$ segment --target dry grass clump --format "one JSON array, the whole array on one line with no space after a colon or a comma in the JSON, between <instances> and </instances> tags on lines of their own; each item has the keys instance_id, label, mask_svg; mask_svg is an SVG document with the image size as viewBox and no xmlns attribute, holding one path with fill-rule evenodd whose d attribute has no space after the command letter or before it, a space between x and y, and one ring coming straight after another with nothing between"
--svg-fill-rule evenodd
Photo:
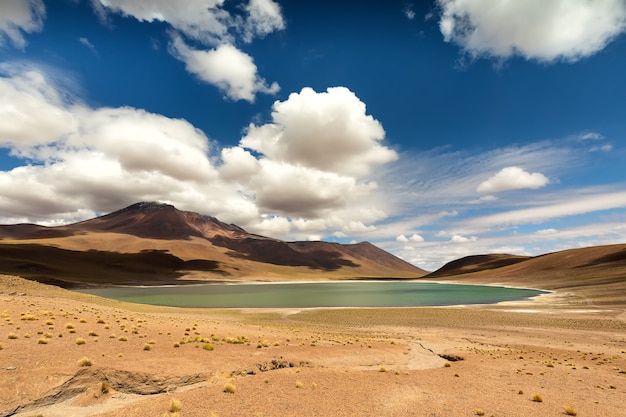
<instances>
[{"instance_id":1,"label":"dry grass clump","mask_svg":"<svg viewBox=\"0 0 626 417\"><path fill-rule=\"evenodd\" d=\"M577 414L573 407L568 405L569 406L563 406L564 411L566 415L572 416L576 416Z\"/></svg>"},{"instance_id":2,"label":"dry grass clump","mask_svg":"<svg viewBox=\"0 0 626 417\"><path fill-rule=\"evenodd\" d=\"M18 335L14 333L9 333L7 336L8 339L18 339Z\"/></svg>"},{"instance_id":3,"label":"dry grass clump","mask_svg":"<svg viewBox=\"0 0 626 417\"><path fill-rule=\"evenodd\" d=\"M70 330L75 329L75 328L74 324L70 323L68 323L65 325L66 329Z\"/></svg>"},{"instance_id":4,"label":"dry grass clump","mask_svg":"<svg viewBox=\"0 0 626 417\"><path fill-rule=\"evenodd\" d=\"M228 383L224 386L223 391L226 393L234 394L236 389L236 388L232 383Z\"/></svg>"},{"instance_id":5,"label":"dry grass clump","mask_svg":"<svg viewBox=\"0 0 626 417\"><path fill-rule=\"evenodd\" d=\"M181 401L175 398L172 398L170 402L170 404L169 411L172 413L176 413L180 411L182 407Z\"/></svg>"},{"instance_id":6,"label":"dry grass clump","mask_svg":"<svg viewBox=\"0 0 626 417\"><path fill-rule=\"evenodd\" d=\"M38 320L37 317L30 313L31 312L21 313L21 317L20 319L24 321L29 321Z\"/></svg>"},{"instance_id":7,"label":"dry grass clump","mask_svg":"<svg viewBox=\"0 0 626 417\"><path fill-rule=\"evenodd\" d=\"M0 344L0 350L4 349L3 348L3 344L1 342Z\"/></svg>"},{"instance_id":8,"label":"dry grass clump","mask_svg":"<svg viewBox=\"0 0 626 417\"><path fill-rule=\"evenodd\" d=\"M125 336L121 336L118 340L124 342L128 340Z\"/></svg>"},{"instance_id":9,"label":"dry grass clump","mask_svg":"<svg viewBox=\"0 0 626 417\"><path fill-rule=\"evenodd\" d=\"M532 395L532 401L537 402L543 402L543 399L541 395L536 393Z\"/></svg>"},{"instance_id":10,"label":"dry grass clump","mask_svg":"<svg viewBox=\"0 0 626 417\"><path fill-rule=\"evenodd\" d=\"M93 364L93 362L86 356L78 360L77 364L81 367L92 366Z\"/></svg>"},{"instance_id":11,"label":"dry grass clump","mask_svg":"<svg viewBox=\"0 0 626 417\"><path fill-rule=\"evenodd\" d=\"M39 338L38 340L38 344L48 344L48 339L46 338Z\"/></svg>"},{"instance_id":12,"label":"dry grass clump","mask_svg":"<svg viewBox=\"0 0 626 417\"><path fill-rule=\"evenodd\" d=\"M143 350L146 351L150 351L152 349L152 345L148 343L147 343L143 345Z\"/></svg>"},{"instance_id":13,"label":"dry grass clump","mask_svg":"<svg viewBox=\"0 0 626 417\"><path fill-rule=\"evenodd\" d=\"M98 336L97 332L93 331L89 331L88 335L93 337L97 337Z\"/></svg>"},{"instance_id":14,"label":"dry grass clump","mask_svg":"<svg viewBox=\"0 0 626 417\"><path fill-rule=\"evenodd\" d=\"M214 346L210 343L205 343L202 348L205 350L210 351L214 350Z\"/></svg>"},{"instance_id":15,"label":"dry grass clump","mask_svg":"<svg viewBox=\"0 0 626 417\"><path fill-rule=\"evenodd\" d=\"M76 339L75 342L78 345L82 345L86 344L86 340L80 337Z\"/></svg>"},{"instance_id":16,"label":"dry grass clump","mask_svg":"<svg viewBox=\"0 0 626 417\"><path fill-rule=\"evenodd\" d=\"M475 414L479 416L483 416L485 415L485 411L484 410L479 408L475 410Z\"/></svg>"},{"instance_id":17,"label":"dry grass clump","mask_svg":"<svg viewBox=\"0 0 626 417\"><path fill-rule=\"evenodd\" d=\"M296 381L295 386L297 388L301 388L305 385L300 381Z\"/></svg>"}]
</instances>

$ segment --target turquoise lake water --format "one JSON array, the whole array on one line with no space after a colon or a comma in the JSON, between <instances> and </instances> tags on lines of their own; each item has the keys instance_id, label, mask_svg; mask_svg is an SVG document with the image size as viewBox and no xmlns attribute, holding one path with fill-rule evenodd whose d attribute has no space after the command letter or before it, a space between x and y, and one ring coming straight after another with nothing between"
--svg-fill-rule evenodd
<instances>
[{"instance_id":1,"label":"turquoise lake water","mask_svg":"<svg viewBox=\"0 0 626 417\"><path fill-rule=\"evenodd\" d=\"M350 282L279 283L265 284L211 284L187 286L153 287L121 287L77 290L80 292L128 302L166 306L208 308L300 308L323 307L392 307L441 306L475 304L490 304L500 302L527 299L547 292L546 291L490 286L397 281L387 282L355 281Z\"/></svg>"}]
</instances>

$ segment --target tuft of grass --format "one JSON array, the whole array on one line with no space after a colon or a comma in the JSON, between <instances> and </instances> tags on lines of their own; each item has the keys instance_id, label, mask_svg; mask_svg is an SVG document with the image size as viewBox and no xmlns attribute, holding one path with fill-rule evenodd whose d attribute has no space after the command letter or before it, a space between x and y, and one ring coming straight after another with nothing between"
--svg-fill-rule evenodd
<instances>
[{"instance_id":1,"label":"tuft of grass","mask_svg":"<svg viewBox=\"0 0 626 417\"><path fill-rule=\"evenodd\" d=\"M537 402L543 402L543 399L541 395L536 393L532 395L532 401Z\"/></svg>"},{"instance_id":2,"label":"tuft of grass","mask_svg":"<svg viewBox=\"0 0 626 417\"><path fill-rule=\"evenodd\" d=\"M75 329L75 328L74 324L70 323L67 323L65 327L66 327L66 329L70 330Z\"/></svg>"},{"instance_id":3,"label":"tuft of grass","mask_svg":"<svg viewBox=\"0 0 626 417\"><path fill-rule=\"evenodd\" d=\"M128 340L125 336L121 336L118 340L124 342Z\"/></svg>"},{"instance_id":4,"label":"tuft of grass","mask_svg":"<svg viewBox=\"0 0 626 417\"><path fill-rule=\"evenodd\" d=\"M172 413L176 413L180 411L182 407L182 405L180 400L175 398L172 398L170 402L170 404L169 411Z\"/></svg>"},{"instance_id":5,"label":"tuft of grass","mask_svg":"<svg viewBox=\"0 0 626 417\"><path fill-rule=\"evenodd\" d=\"M147 343L143 345L143 350L146 351L150 351L152 349L152 345L148 343Z\"/></svg>"},{"instance_id":6,"label":"tuft of grass","mask_svg":"<svg viewBox=\"0 0 626 417\"><path fill-rule=\"evenodd\" d=\"M18 335L14 333L9 333L7 336L8 339L18 339Z\"/></svg>"},{"instance_id":7,"label":"tuft of grass","mask_svg":"<svg viewBox=\"0 0 626 417\"><path fill-rule=\"evenodd\" d=\"M93 362L86 356L78 360L77 364L81 367L92 366L93 364Z\"/></svg>"},{"instance_id":8,"label":"tuft of grass","mask_svg":"<svg viewBox=\"0 0 626 417\"><path fill-rule=\"evenodd\" d=\"M475 414L479 416L483 416L485 415L485 411L482 409L479 408L475 410Z\"/></svg>"},{"instance_id":9,"label":"tuft of grass","mask_svg":"<svg viewBox=\"0 0 626 417\"><path fill-rule=\"evenodd\" d=\"M232 383L228 383L224 386L223 390L225 393L234 394L236 389L236 388Z\"/></svg>"},{"instance_id":10,"label":"tuft of grass","mask_svg":"<svg viewBox=\"0 0 626 417\"><path fill-rule=\"evenodd\" d=\"M1 342L0 344L0 350L4 349L3 348L3 344Z\"/></svg>"},{"instance_id":11,"label":"tuft of grass","mask_svg":"<svg viewBox=\"0 0 626 417\"><path fill-rule=\"evenodd\" d=\"M24 321L29 321L38 320L36 316L35 316L29 312L22 314L20 319Z\"/></svg>"},{"instance_id":12,"label":"tuft of grass","mask_svg":"<svg viewBox=\"0 0 626 417\"><path fill-rule=\"evenodd\" d=\"M577 414L577 413L572 406L566 405L568 406L563 406L564 411L566 415L572 416L576 416Z\"/></svg>"},{"instance_id":13,"label":"tuft of grass","mask_svg":"<svg viewBox=\"0 0 626 417\"><path fill-rule=\"evenodd\" d=\"M445 362L444 365L444 367L451 367L451 363L449 362Z\"/></svg>"},{"instance_id":14,"label":"tuft of grass","mask_svg":"<svg viewBox=\"0 0 626 417\"><path fill-rule=\"evenodd\" d=\"M88 335L93 337L97 337L98 336L97 332L93 331L89 331Z\"/></svg>"},{"instance_id":15,"label":"tuft of grass","mask_svg":"<svg viewBox=\"0 0 626 417\"><path fill-rule=\"evenodd\" d=\"M84 339L80 337L76 339L75 342L78 345L82 345L86 344L86 343L85 339Z\"/></svg>"},{"instance_id":16,"label":"tuft of grass","mask_svg":"<svg viewBox=\"0 0 626 417\"><path fill-rule=\"evenodd\" d=\"M39 338L38 340L38 344L48 344L48 339L46 338Z\"/></svg>"},{"instance_id":17,"label":"tuft of grass","mask_svg":"<svg viewBox=\"0 0 626 417\"><path fill-rule=\"evenodd\" d=\"M214 346L210 343L205 343L202 348L205 350L210 351L214 350Z\"/></svg>"},{"instance_id":18,"label":"tuft of grass","mask_svg":"<svg viewBox=\"0 0 626 417\"><path fill-rule=\"evenodd\" d=\"M305 385L300 381L296 381L295 386L297 388L301 388Z\"/></svg>"}]
</instances>

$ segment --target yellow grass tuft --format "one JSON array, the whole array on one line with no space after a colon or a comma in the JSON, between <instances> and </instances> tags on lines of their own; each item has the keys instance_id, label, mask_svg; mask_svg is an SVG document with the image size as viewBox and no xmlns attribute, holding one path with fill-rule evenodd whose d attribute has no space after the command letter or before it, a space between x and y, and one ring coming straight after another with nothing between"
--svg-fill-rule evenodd
<instances>
[{"instance_id":1,"label":"yellow grass tuft","mask_svg":"<svg viewBox=\"0 0 626 417\"><path fill-rule=\"evenodd\" d=\"M297 388L302 388L304 384L300 381L296 381L295 386Z\"/></svg>"},{"instance_id":2,"label":"yellow grass tuft","mask_svg":"<svg viewBox=\"0 0 626 417\"><path fill-rule=\"evenodd\" d=\"M484 410L479 408L475 410L475 414L479 416L483 416L485 415L485 411Z\"/></svg>"},{"instance_id":3,"label":"yellow grass tuft","mask_svg":"<svg viewBox=\"0 0 626 417\"><path fill-rule=\"evenodd\" d=\"M48 344L48 339L46 338L39 338L38 340L38 344Z\"/></svg>"},{"instance_id":4,"label":"yellow grass tuft","mask_svg":"<svg viewBox=\"0 0 626 417\"><path fill-rule=\"evenodd\" d=\"M86 344L86 343L85 339L84 339L80 337L76 339L75 342L78 345L82 345Z\"/></svg>"},{"instance_id":5,"label":"yellow grass tuft","mask_svg":"<svg viewBox=\"0 0 626 417\"><path fill-rule=\"evenodd\" d=\"M543 399L541 395L536 393L532 395L532 401L537 402L543 402Z\"/></svg>"},{"instance_id":6,"label":"yellow grass tuft","mask_svg":"<svg viewBox=\"0 0 626 417\"><path fill-rule=\"evenodd\" d=\"M223 391L226 393L234 394L236 389L236 388L232 383L228 383L224 386Z\"/></svg>"},{"instance_id":7,"label":"yellow grass tuft","mask_svg":"<svg viewBox=\"0 0 626 417\"><path fill-rule=\"evenodd\" d=\"M91 366L93 365L93 362L86 356L78 360L77 364L82 367Z\"/></svg>"},{"instance_id":8,"label":"yellow grass tuft","mask_svg":"<svg viewBox=\"0 0 626 417\"><path fill-rule=\"evenodd\" d=\"M171 413L175 413L180 411L182 407L181 401L179 399L173 398L172 398L170 402L170 405L169 410Z\"/></svg>"},{"instance_id":9,"label":"yellow grass tuft","mask_svg":"<svg viewBox=\"0 0 626 417\"><path fill-rule=\"evenodd\" d=\"M577 414L577 413L572 406L566 405L568 406L563 406L564 411L566 415L572 416L576 416Z\"/></svg>"},{"instance_id":10,"label":"yellow grass tuft","mask_svg":"<svg viewBox=\"0 0 626 417\"><path fill-rule=\"evenodd\" d=\"M146 343L145 345L144 343L143 350L146 351L150 351L152 349L152 345L148 343Z\"/></svg>"},{"instance_id":11,"label":"yellow grass tuft","mask_svg":"<svg viewBox=\"0 0 626 417\"><path fill-rule=\"evenodd\" d=\"M8 339L18 339L18 335L14 333L9 333L7 336Z\"/></svg>"}]
</instances>

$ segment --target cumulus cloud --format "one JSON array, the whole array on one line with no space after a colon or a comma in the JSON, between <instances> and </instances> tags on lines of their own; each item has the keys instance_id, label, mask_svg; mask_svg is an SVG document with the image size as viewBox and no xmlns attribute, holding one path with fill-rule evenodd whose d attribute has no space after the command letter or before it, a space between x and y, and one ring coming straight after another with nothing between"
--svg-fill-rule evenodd
<instances>
[{"instance_id":1,"label":"cumulus cloud","mask_svg":"<svg viewBox=\"0 0 626 417\"><path fill-rule=\"evenodd\" d=\"M532 189L541 188L550 182L547 177L540 173L530 173L518 167L508 167L503 169L496 174L480 184L477 188L477 192L484 193L493 193L510 190L527 188Z\"/></svg>"},{"instance_id":2,"label":"cumulus cloud","mask_svg":"<svg viewBox=\"0 0 626 417\"><path fill-rule=\"evenodd\" d=\"M412 242L415 243L419 243L424 242L424 238L418 234L414 234L409 237L404 236L403 234L396 237L396 241L404 243Z\"/></svg>"},{"instance_id":3,"label":"cumulus cloud","mask_svg":"<svg viewBox=\"0 0 626 417\"><path fill-rule=\"evenodd\" d=\"M169 24L172 29L170 33L172 38L170 50L173 56L185 63L187 70L203 81L216 86L231 100L245 100L253 103L256 93L276 94L279 90L279 86L276 82L269 84L257 74L257 68L252 57L234 46L239 36L246 42L250 42L256 37L263 37L285 27L280 6L272 0L252 0L239 7L245 12L245 16L236 15L224 8L224 0L191 0L180 3L164 0L91 0L96 12L101 18L106 20L111 12L146 22L160 21ZM184 39L190 39L201 45L213 48L206 50L189 47Z\"/></svg>"},{"instance_id":4,"label":"cumulus cloud","mask_svg":"<svg viewBox=\"0 0 626 417\"><path fill-rule=\"evenodd\" d=\"M413 9L413 4L411 3L409 3L405 5L404 6L402 10L402 11L404 15L407 19L412 20L414 19L416 15L414 10Z\"/></svg>"},{"instance_id":5,"label":"cumulus cloud","mask_svg":"<svg viewBox=\"0 0 626 417\"><path fill-rule=\"evenodd\" d=\"M366 113L366 106L353 92L344 87L328 88L326 92L318 93L310 88L303 88L300 93L291 93L287 100L274 102L272 116L273 122L260 126L250 125L246 135L241 141L241 146L261 153L274 161L285 161L318 170L359 177L367 175L372 166L386 163L397 159L397 153L381 144L385 134L382 125L375 119Z\"/></svg>"},{"instance_id":6,"label":"cumulus cloud","mask_svg":"<svg viewBox=\"0 0 626 417\"><path fill-rule=\"evenodd\" d=\"M475 236L467 237L460 235L456 234L451 237L450 242L455 243L464 243L477 241L478 238Z\"/></svg>"},{"instance_id":7,"label":"cumulus cloud","mask_svg":"<svg viewBox=\"0 0 626 417\"><path fill-rule=\"evenodd\" d=\"M258 76L256 65L251 57L230 44L223 44L213 49L207 51L194 49L185 44L181 37L175 36L172 41L172 51L175 57L185 63L187 71L195 75L201 80L216 86L231 100L245 100L253 103L257 92L272 94L278 93L280 87L277 83L267 84L265 80Z\"/></svg>"},{"instance_id":8,"label":"cumulus cloud","mask_svg":"<svg viewBox=\"0 0 626 417\"><path fill-rule=\"evenodd\" d=\"M486 0L437 0L441 11L439 25L445 41L456 43L472 56L490 56L502 58L508 58L514 55L520 55L526 58L547 62L561 59L572 62L594 54L601 50L617 36L626 30L626 3L622 0L591 1L587 0L551 1L539 0L511 1Z\"/></svg>"},{"instance_id":9,"label":"cumulus cloud","mask_svg":"<svg viewBox=\"0 0 626 417\"><path fill-rule=\"evenodd\" d=\"M132 107L92 108L76 100L68 100L68 94L41 71L22 67L0 77L0 147L8 150L15 160L24 160L24 165L0 172L0 212L5 219L59 224L111 211L140 200L171 202L180 208L213 215L227 222L233 222L255 233L303 239L308 236L365 233L376 229L371 223L386 217L385 200L378 195L377 184L365 177L303 164L300 160L279 159L239 146L218 149L203 132L184 120L170 118ZM360 131L350 123L358 124L363 121L356 117L352 121L344 119L345 131ZM369 150L355 147L355 155L367 155ZM372 140L369 145L375 149L382 146L378 140ZM318 133L324 137L330 135L318 126ZM331 130L337 125L330 123L325 129ZM344 152L347 162L353 158ZM290 124L290 134L296 133ZM375 158L369 164L379 163Z\"/></svg>"},{"instance_id":10,"label":"cumulus cloud","mask_svg":"<svg viewBox=\"0 0 626 417\"><path fill-rule=\"evenodd\" d=\"M23 49L26 45L26 41L24 37L24 33L31 33L43 30L43 23L46 13L45 5L42 0L4 0L0 2L0 46L5 46L8 39L17 49Z\"/></svg>"},{"instance_id":11,"label":"cumulus cloud","mask_svg":"<svg viewBox=\"0 0 626 417\"><path fill-rule=\"evenodd\" d=\"M92 3L100 15L105 17L109 13L115 13L134 18L139 21L148 22L166 22L179 32L192 39L207 44L214 44L228 37L228 30L232 23L232 16L222 8L224 0L187 0L183 2L174 2L167 0L92 0Z\"/></svg>"},{"instance_id":12,"label":"cumulus cloud","mask_svg":"<svg viewBox=\"0 0 626 417\"><path fill-rule=\"evenodd\" d=\"M589 132L579 136L580 139L583 140L600 140L604 139L604 136L602 134L595 132Z\"/></svg>"},{"instance_id":13,"label":"cumulus cloud","mask_svg":"<svg viewBox=\"0 0 626 417\"><path fill-rule=\"evenodd\" d=\"M254 37L263 37L275 31L284 29L285 25L280 6L275 2L271 0L250 0L244 9L248 12L248 17L245 22L243 28L243 37L246 42L251 42Z\"/></svg>"}]
</instances>

